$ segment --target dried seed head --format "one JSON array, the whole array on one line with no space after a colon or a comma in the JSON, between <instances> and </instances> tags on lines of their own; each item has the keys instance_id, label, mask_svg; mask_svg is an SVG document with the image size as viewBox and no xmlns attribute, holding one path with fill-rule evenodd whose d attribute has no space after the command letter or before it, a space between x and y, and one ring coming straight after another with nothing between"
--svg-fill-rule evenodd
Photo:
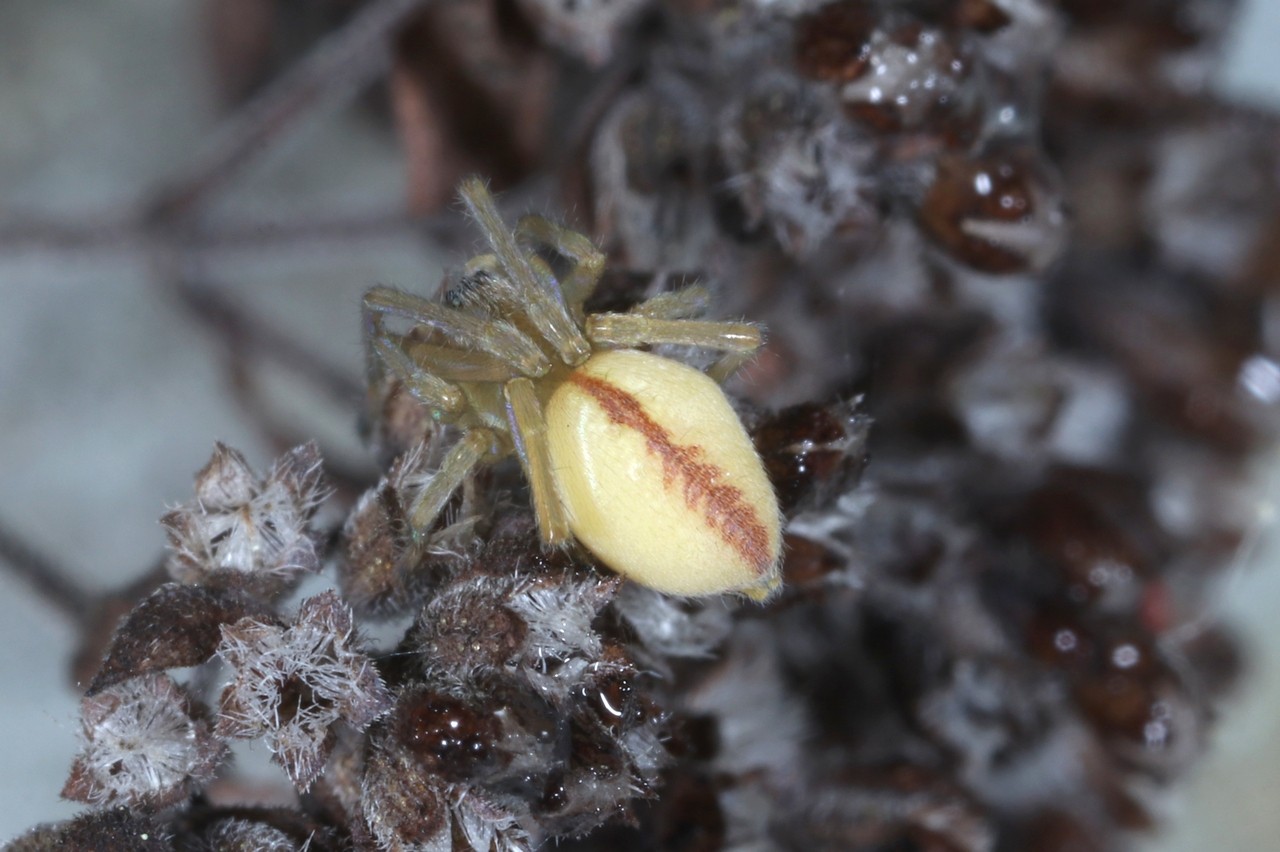
<instances>
[{"instance_id":1,"label":"dried seed head","mask_svg":"<svg viewBox=\"0 0 1280 852\"><path fill-rule=\"evenodd\" d=\"M432 681L463 683L486 671L501 667L524 656L530 631L525 620L507 605L513 584L485 576L478 576L453 584L426 606L408 637L409 644L421 654L425 672Z\"/></svg>"},{"instance_id":2,"label":"dried seed head","mask_svg":"<svg viewBox=\"0 0 1280 852\"><path fill-rule=\"evenodd\" d=\"M619 32L653 0L521 0L520 4L548 40L582 57L593 65L600 65L609 60Z\"/></svg>"},{"instance_id":3,"label":"dried seed head","mask_svg":"<svg viewBox=\"0 0 1280 852\"><path fill-rule=\"evenodd\" d=\"M798 797L798 812L790 816L795 822L795 834L800 848L842 848L853 837L867 849L910 848L936 850L940 852L985 852L996 847L993 829L984 809L964 790L944 776L906 763L852 774L850 778L824 779L802 798Z\"/></svg>"},{"instance_id":4,"label":"dried seed head","mask_svg":"<svg viewBox=\"0 0 1280 852\"><path fill-rule=\"evenodd\" d=\"M878 22L872 6L865 3L833 2L798 20L796 29L795 42L796 65L801 73L814 79L837 83L844 83L858 78L866 72L871 50L870 38Z\"/></svg>"},{"instance_id":5,"label":"dried seed head","mask_svg":"<svg viewBox=\"0 0 1280 852\"><path fill-rule=\"evenodd\" d=\"M172 852L175 847L167 827L153 815L139 812L133 808L117 807L89 812L65 822L39 826L5 846L6 852L64 852L71 849L80 852L116 852L125 848L136 852Z\"/></svg>"},{"instance_id":6,"label":"dried seed head","mask_svg":"<svg viewBox=\"0 0 1280 852\"><path fill-rule=\"evenodd\" d=\"M318 536L309 523L329 492L324 484L319 453L314 442L300 446L278 460L266 477L259 479L239 452L218 442L210 462L196 475L196 499L175 509L162 518L173 551L168 566L175 579L190 583L207 581L227 572L261 585L266 592L283 590L300 574L319 569Z\"/></svg>"},{"instance_id":7,"label":"dried seed head","mask_svg":"<svg viewBox=\"0 0 1280 852\"><path fill-rule=\"evenodd\" d=\"M369 752L362 799L362 808L366 824L381 848L417 852L446 852L467 846L454 844L454 838L459 837L472 849L490 852L527 852L533 845L513 814L493 802L477 788L447 783L400 744L390 730L383 729L374 736Z\"/></svg>"},{"instance_id":8,"label":"dried seed head","mask_svg":"<svg viewBox=\"0 0 1280 852\"><path fill-rule=\"evenodd\" d=\"M343 532L347 558L339 562L338 573L344 596L358 614L384 618L408 610L418 602L440 576L464 565L473 539L474 518L465 518L439 531L425 549L414 547L408 513L416 492L431 476L423 472L425 443L399 457L378 485L364 493L346 522Z\"/></svg>"},{"instance_id":9,"label":"dried seed head","mask_svg":"<svg viewBox=\"0 0 1280 852\"><path fill-rule=\"evenodd\" d=\"M929 132L950 143L972 138L980 123L979 89L975 77L976 60L970 45L951 30L929 26L907 12L890 8L881 10L855 0L838 0L799 20L794 47L797 70L806 76L832 84L848 115L881 133Z\"/></svg>"},{"instance_id":10,"label":"dried seed head","mask_svg":"<svg viewBox=\"0 0 1280 852\"><path fill-rule=\"evenodd\" d=\"M768 417L753 430L753 440L760 454L784 514L790 516L799 511L829 502L855 486L867 460L867 441L872 419L862 411L861 396L850 400L829 405L810 403L789 407Z\"/></svg>"},{"instance_id":11,"label":"dried seed head","mask_svg":"<svg viewBox=\"0 0 1280 852\"><path fill-rule=\"evenodd\" d=\"M621 247L629 264L642 269L698 269L704 262L716 236L708 202L697 189L702 176L707 129L712 126L700 103L699 94L681 81L664 79L647 89L619 98L602 121L591 152L591 178L598 188L595 198L597 227L607 242Z\"/></svg>"},{"instance_id":12,"label":"dried seed head","mask_svg":"<svg viewBox=\"0 0 1280 852\"><path fill-rule=\"evenodd\" d=\"M235 679L224 689L217 729L223 735L244 738L265 736L273 753L299 788L306 790L319 772L334 744L330 726L340 718L359 731L390 709L393 700L370 658L351 649L355 643L351 611L332 590L303 601L293 625L284 627L247 618L223 629L219 654L235 671Z\"/></svg>"},{"instance_id":13,"label":"dried seed head","mask_svg":"<svg viewBox=\"0 0 1280 852\"><path fill-rule=\"evenodd\" d=\"M226 744L212 734L206 721L194 712L190 698L165 674L150 674L120 683L82 700L82 726L86 745L74 764L61 794L66 798L93 804L117 803L163 807L177 803L211 779L226 754Z\"/></svg>"},{"instance_id":14,"label":"dried seed head","mask_svg":"<svg viewBox=\"0 0 1280 852\"><path fill-rule=\"evenodd\" d=\"M496 767L510 761L510 756L500 750L499 745L502 732L497 718L454 696L419 688L402 695L399 701L393 727L396 737L422 764L445 780L455 783L479 779Z\"/></svg>"},{"instance_id":15,"label":"dried seed head","mask_svg":"<svg viewBox=\"0 0 1280 852\"><path fill-rule=\"evenodd\" d=\"M614 599L612 607L634 633L645 650L660 657L709 657L732 629L730 610L718 601L699 602L679 600L636 584L625 584Z\"/></svg>"},{"instance_id":16,"label":"dried seed head","mask_svg":"<svg viewBox=\"0 0 1280 852\"><path fill-rule=\"evenodd\" d=\"M549 695L564 695L575 686L589 667L600 659L603 649L601 638L591 625L597 615L617 590L618 581L582 582L566 579L559 583L523 583L512 592L508 606L527 625L528 635L521 670L539 690Z\"/></svg>"},{"instance_id":17,"label":"dried seed head","mask_svg":"<svg viewBox=\"0 0 1280 852\"><path fill-rule=\"evenodd\" d=\"M919 221L924 233L961 263L981 271L999 274L1044 269L1057 259L1065 245L1066 218L1054 182L1045 165L1039 163L1026 152L1010 152L977 157L944 156L938 160L936 177L920 206Z\"/></svg>"},{"instance_id":18,"label":"dried seed head","mask_svg":"<svg viewBox=\"0 0 1280 852\"><path fill-rule=\"evenodd\" d=\"M215 849L221 852L297 852L301 848L286 832L267 824L241 819L226 819L219 822L205 833L211 849Z\"/></svg>"},{"instance_id":19,"label":"dried seed head","mask_svg":"<svg viewBox=\"0 0 1280 852\"><path fill-rule=\"evenodd\" d=\"M425 850L451 850L450 822L444 782L413 758L407 750L398 747L390 737L374 737L366 762L361 805L365 822L382 849Z\"/></svg>"},{"instance_id":20,"label":"dried seed head","mask_svg":"<svg viewBox=\"0 0 1280 852\"><path fill-rule=\"evenodd\" d=\"M249 616L265 616L268 610L265 604L233 589L183 585L176 583L166 583L139 602L118 626L88 690L90 695L119 682L147 673L198 665L212 658L220 641L222 626Z\"/></svg>"},{"instance_id":21,"label":"dried seed head","mask_svg":"<svg viewBox=\"0 0 1280 852\"><path fill-rule=\"evenodd\" d=\"M719 138L720 152L729 175L720 194L733 197L740 209L737 228L749 233L768 228L781 248L799 258L813 253L834 235L847 238L866 237L876 233L883 217L875 157L878 151L874 140L852 128L828 101L796 78L779 74L765 78L724 116Z\"/></svg>"}]
</instances>

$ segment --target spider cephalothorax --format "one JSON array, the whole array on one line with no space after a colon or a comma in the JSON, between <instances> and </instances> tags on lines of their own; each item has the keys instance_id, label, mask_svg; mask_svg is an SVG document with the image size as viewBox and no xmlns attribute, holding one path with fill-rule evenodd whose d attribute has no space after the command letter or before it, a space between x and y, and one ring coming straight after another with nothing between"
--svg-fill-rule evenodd
<instances>
[{"instance_id":1,"label":"spider cephalothorax","mask_svg":"<svg viewBox=\"0 0 1280 852\"><path fill-rule=\"evenodd\" d=\"M536 519L544 546L564 546L576 539L609 566L637 582L673 594L696 595L735 591L763 599L779 585L780 522L776 499L750 440L718 384L759 349L762 331L752 324L696 320L705 303L706 292L697 286L656 296L624 313L585 313L584 306L602 271L605 258L587 237L532 215L519 220L514 233L504 225L484 184L474 177L462 183L461 196L493 251L470 260L441 303L381 286L370 290L363 300L371 382L391 373L441 421L455 425L463 433L409 509L414 536L424 537L454 491L476 465L517 454L528 480ZM655 344L681 344L723 353L705 372L636 348ZM385 328L386 317L401 317L413 325L406 334Z\"/></svg>"}]
</instances>

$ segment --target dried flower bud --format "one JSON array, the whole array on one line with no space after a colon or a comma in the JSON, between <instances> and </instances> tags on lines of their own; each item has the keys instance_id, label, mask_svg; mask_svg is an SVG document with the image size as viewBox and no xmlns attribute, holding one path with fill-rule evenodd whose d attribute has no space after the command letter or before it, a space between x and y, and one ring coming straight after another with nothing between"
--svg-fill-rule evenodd
<instances>
[{"instance_id":1,"label":"dried flower bud","mask_svg":"<svg viewBox=\"0 0 1280 852\"><path fill-rule=\"evenodd\" d=\"M203 582L226 572L262 584L265 590L282 590L301 573L319 570L318 537L308 524L328 492L323 480L319 451L314 442L298 447L278 460L265 478L258 479L240 453L218 442L210 462L196 475L196 501L176 508L161 519L173 550L168 567L175 578L187 583Z\"/></svg>"},{"instance_id":2,"label":"dried flower bud","mask_svg":"<svg viewBox=\"0 0 1280 852\"><path fill-rule=\"evenodd\" d=\"M88 812L66 822L40 826L5 846L6 852L107 852L116 852L126 849L136 852L172 852L175 848L168 831L154 816L121 807Z\"/></svg>"},{"instance_id":3,"label":"dried flower bud","mask_svg":"<svg viewBox=\"0 0 1280 852\"><path fill-rule=\"evenodd\" d=\"M789 407L769 417L753 430L753 438L784 513L789 516L797 512L832 500L855 485L867 461L866 445L872 419L861 411L862 398L856 397L848 401L827 405L811 403Z\"/></svg>"},{"instance_id":4,"label":"dried flower bud","mask_svg":"<svg viewBox=\"0 0 1280 852\"><path fill-rule=\"evenodd\" d=\"M653 0L521 0L520 4L547 40L578 54L593 65L601 65L609 59L620 30L636 17Z\"/></svg>"},{"instance_id":5,"label":"dried flower bud","mask_svg":"<svg viewBox=\"0 0 1280 852\"><path fill-rule=\"evenodd\" d=\"M857 237L875 233L882 218L879 183L874 176L876 149L873 141L855 131L835 110L792 77L779 75L763 78L745 98L730 109L724 119L719 142L728 177L724 190L733 192L744 219L735 226L749 233L767 227L787 253L800 257L813 254L831 237Z\"/></svg>"},{"instance_id":6,"label":"dried flower bud","mask_svg":"<svg viewBox=\"0 0 1280 852\"><path fill-rule=\"evenodd\" d=\"M330 726L340 718L359 731L390 709L393 700L370 658L351 649L355 642L351 611L332 590L303 601L293 625L284 627L247 618L223 629L219 653L235 671L235 678L223 691L217 729L223 735L244 738L264 736L276 757L299 789L307 789L321 769L334 743Z\"/></svg>"},{"instance_id":7,"label":"dried flower bud","mask_svg":"<svg viewBox=\"0 0 1280 852\"><path fill-rule=\"evenodd\" d=\"M226 744L212 735L207 722L196 713L188 696L165 674L149 674L119 684L82 699L82 723L86 746L74 763L62 794L66 798L93 804L116 803L162 807L175 804L212 778L227 752Z\"/></svg>"},{"instance_id":8,"label":"dried flower bud","mask_svg":"<svg viewBox=\"0 0 1280 852\"><path fill-rule=\"evenodd\" d=\"M463 683L479 673L501 667L524 656L529 636L529 629L524 619L508 606L511 585L486 576L479 576L453 584L424 608L408 638L408 643L421 654L425 672L432 681Z\"/></svg>"},{"instance_id":9,"label":"dried flower bud","mask_svg":"<svg viewBox=\"0 0 1280 852\"><path fill-rule=\"evenodd\" d=\"M936 177L921 204L918 218L925 233L959 262L978 270L995 274L1044 269L1057 258L1064 246L1066 221L1054 183L1045 168L1025 153L1014 152L971 158L949 155L938 160Z\"/></svg>"},{"instance_id":10,"label":"dried flower bud","mask_svg":"<svg viewBox=\"0 0 1280 852\"><path fill-rule=\"evenodd\" d=\"M424 549L414 546L408 514L415 493L431 476L422 472L425 443L420 443L416 449L399 457L378 485L363 494L342 530L348 557L339 563L338 572L344 596L358 614L385 617L405 611L419 601L439 575L466 563L475 518L463 518L435 534Z\"/></svg>"},{"instance_id":11,"label":"dried flower bud","mask_svg":"<svg viewBox=\"0 0 1280 852\"><path fill-rule=\"evenodd\" d=\"M241 819L227 819L218 822L204 834L211 848L223 852L298 852L302 848L286 832L267 824Z\"/></svg>"},{"instance_id":12,"label":"dried flower bud","mask_svg":"<svg viewBox=\"0 0 1280 852\"><path fill-rule=\"evenodd\" d=\"M397 742L396 738L384 730L375 735L368 754L362 803L365 822L382 849L410 852L450 852L455 848L454 837L458 836L473 849L489 852L528 852L533 845L512 814L493 802L476 788L448 784Z\"/></svg>"}]
</instances>

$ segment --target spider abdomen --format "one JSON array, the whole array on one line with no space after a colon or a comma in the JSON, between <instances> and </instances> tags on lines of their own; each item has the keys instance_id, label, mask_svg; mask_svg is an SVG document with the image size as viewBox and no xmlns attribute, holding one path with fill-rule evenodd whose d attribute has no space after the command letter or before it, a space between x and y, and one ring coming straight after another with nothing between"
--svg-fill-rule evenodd
<instances>
[{"instance_id":1,"label":"spider abdomen","mask_svg":"<svg viewBox=\"0 0 1280 852\"><path fill-rule=\"evenodd\" d=\"M774 493L749 437L719 386L706 375L686 365L648 353L631 350L599 353L571 372L550 397L545 408L551 465L556 489L575 537L606 564L637 583L674 595L703 595L734 591L762 599L777 587L780 546L780 515Z\"/></svg>"}]
</instances>

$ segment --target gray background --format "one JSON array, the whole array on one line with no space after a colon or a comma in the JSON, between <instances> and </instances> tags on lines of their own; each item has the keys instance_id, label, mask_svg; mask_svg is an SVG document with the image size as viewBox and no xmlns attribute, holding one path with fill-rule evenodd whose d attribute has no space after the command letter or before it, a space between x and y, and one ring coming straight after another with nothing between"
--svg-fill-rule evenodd
<instances>
[{"instance_id":1,"label":"gray background","mask_svg":"<svg viewBox=\"0 0 1280 852\"><path fill-rule=\"evenodd\" d=\"M205 462L214 438L239 447L260 466L271 454L228 394L217 345L150 282L146 257L122 245L75 253L0 245L0 516L95 587L115 586L149 566L164 544L156 519L166 506L188 498L192 472ZM0 5L0 215L45 213L109 219L182 164L214 123L197 4L167 0L4 0ZM1275 503L1259 501L1260 540L1221 589L1220 611L1244 630L1254 656L1252 674L1213 735L1211 753L1165 805L1166 830L1150 844L1160 850L1280 850L1280 618L1280 570L1276 569ZM77 708L64 666L75 636L69 625L5 572L0 574L0 841L43 820L62 818L78 810L57 797L77 745ZM360 353L355 306L361 290L378 281L426 289L439 277L439 267L417 242L390 236L382 241L219 253L217 282L327 355L357 378ZM402 178L394 142L341 112L316 121L284 149L261 162L218 206L219 217L277 216L287 220L317 210L356 215L392 210L400 203ZM1221 86L1244 97L1279 105L1280 2L1253 0L1240 23ZM324 438L326 449L353 462L363 458L348 414L300 389L286 375L268 374L280 417ZM1277 465L1263 458L1257 467L1262 482Z\"/></svg>"}]
</instances>

